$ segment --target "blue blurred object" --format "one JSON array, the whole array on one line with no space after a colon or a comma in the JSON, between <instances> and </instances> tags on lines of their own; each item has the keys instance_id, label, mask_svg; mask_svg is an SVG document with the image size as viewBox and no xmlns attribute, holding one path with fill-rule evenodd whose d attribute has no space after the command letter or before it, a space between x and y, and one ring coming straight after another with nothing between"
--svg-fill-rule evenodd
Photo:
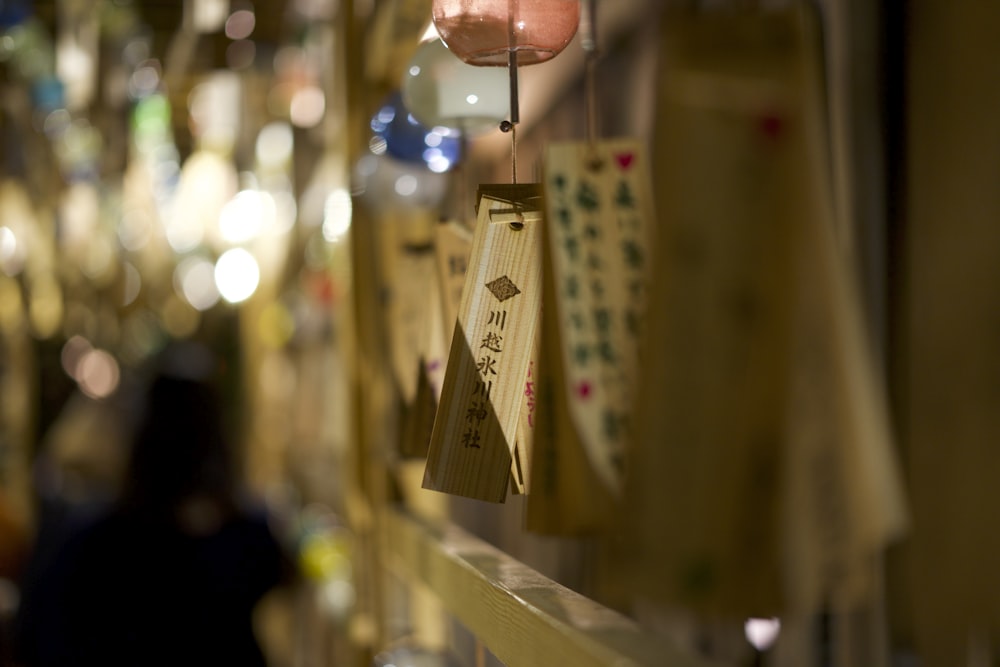
<instances>
[{"instance_id":1,"label":"blue blurred object","mask_svg":"<svg viewBox=\"0 0 1000 667\"><path fill-rule=\"evenodd\" d=\"M21 24L27 17L31 16L33 12L31 0L0 0L0 28L7 28Z\"/></svg>"},{"instance_id":2,"label":"blue blurred object","mask_svg":"<svg viewBox=\"0 0 1000 667\"><path fill-rule=\"evenodd\" d=\"M45 76L34 81L32 85L32 99L34 106L38 109L48 112L65 107L65 87L61 80L54 76Z\"/></svg>"},{"instance_id":3,"label":"blue blurred object","mask_svg":"<svg viewBox=\"0 0 1000 667\"><path fill-rule=\"evenodd\" d=\"M428 128L415 119L405 106L400 92L396 91L388 96L371 120L371 128L374 133L369 144L371 151L377 155L387 154L402 161L423 163L433 172L442 173L451 169L460 159L461 145L458 138L451 136L452 132L446 128Z\"/></svg>"}]
</instances>

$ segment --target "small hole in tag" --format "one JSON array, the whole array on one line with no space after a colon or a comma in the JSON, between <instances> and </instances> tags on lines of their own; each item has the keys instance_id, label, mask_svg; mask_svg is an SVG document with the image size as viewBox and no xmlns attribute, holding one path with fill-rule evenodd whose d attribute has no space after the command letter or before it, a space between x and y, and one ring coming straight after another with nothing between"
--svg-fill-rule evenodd
<instances>
[{"instance_id":1,"label":"small hole in tag","mask_svg":"<svg viewBox=\"0 0 1000 667\"><path fill-rule=\"evenodd\" d=\"M521 231L524 227L524 217L521 212L517 212L516 215L517 219L514 221L509 223L511 229L517 231Z\"/></svg>"}]
</instances>

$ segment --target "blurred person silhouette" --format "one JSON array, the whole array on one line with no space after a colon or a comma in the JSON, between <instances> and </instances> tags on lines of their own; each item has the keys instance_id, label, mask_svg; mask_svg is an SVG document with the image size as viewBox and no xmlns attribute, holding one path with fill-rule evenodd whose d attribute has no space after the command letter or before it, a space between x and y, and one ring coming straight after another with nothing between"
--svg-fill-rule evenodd
<instances>
[{"instance_id":1,"label":"blurred person silhouette","mask_svg":"<svg viewBox=\"0 0 1000 667\"><path fill-rule=\"evenodd\" d=\"M287 577L290 568L262 507L256 507L240 492L234 458L224 426L222 405L214 382L216 359L205 347L189 344L169 347L149 388L135 432L120 499L105 513L76 534L59 552L22 605L18 639L18 660L27 667L202 665L265 666L266 662L253 629L253 612L258 602Z\"/></svg>"}]
</instances>

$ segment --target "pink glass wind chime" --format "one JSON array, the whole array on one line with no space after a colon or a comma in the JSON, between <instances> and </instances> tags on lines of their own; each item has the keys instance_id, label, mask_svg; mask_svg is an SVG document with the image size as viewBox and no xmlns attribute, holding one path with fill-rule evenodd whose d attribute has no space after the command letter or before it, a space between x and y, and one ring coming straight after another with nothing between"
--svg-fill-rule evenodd
<instances>
[{"instance_id":1,"label":"pink glass wind chime","mask_svg":"<svg viewBox=\"0 0 1000 667\"><path fill-rule=\"evenodd\" d=\"M501 123L500 129L512 135L512 181L517 183L516 148L516 127L519 122L518 79L518 67L540 63L549 60L565 48L577 31L580 15L580 0L434 0L432 11L433 22L442 40L454 54L468 64L479 66L504 66L508 67L510 86L510 118Z\"/></svg>"}]
</instances>

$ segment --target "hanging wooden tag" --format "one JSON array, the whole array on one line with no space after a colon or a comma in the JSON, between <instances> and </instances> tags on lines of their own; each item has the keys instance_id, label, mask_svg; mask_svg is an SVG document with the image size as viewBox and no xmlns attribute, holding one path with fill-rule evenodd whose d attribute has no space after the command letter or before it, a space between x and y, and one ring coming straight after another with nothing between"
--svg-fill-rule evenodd
<instances>
[{"instance_id":1,"label":"hanging wooden tag","mask_svg":"<svg viewBox=\"0 0 1000 667\"><path fill-rule=\"evenodd\" d=\"M541 337L537 364L533 368L535 403L535 430L530 462L530 484L525 513L525 528L532 532L548 535L577 535L598 533L620 517L614 497L598 477L587 455L569 411L564 380L562 345L553 308L544 307L540 320ZM550 265L546 256L543 262L543 303L554 302L554 289Z\"/></svg>"},{"instance_id":2,"label":"hanging wooden tag","mask_svg":"<svg viewBox=\"0 0 1000 667\"><path fill-rule=\"evenodd\" d=\"M466 226L458 222L452 221L438 225L435 238L437 267L442 297L442 310L444 330L449 338L453 331L457 320L472 244L472 234Z\"/></svg>"},{"instance_id":3,"label":"hanging wooden tag","mask_svg":"<svg viewBox=\"0 0 1000 667\"><path fill-rule=\"evenodd\" d=\"M533 184L480 186L477 222L458 318L453 335L444 384L431 440L423 487L492 502L505 501L517 426L538 314L541 293L538 242L540 231L539 188Z\"/></svg>"},{"instance_id":4,"label":"hanging wooden tag","mask_svg":"<svg viewBox=\"0 0 1000 667\"><path fill-rule=\"evenodd\" d=\"M798 73L790 78L801 112L802 165L796 189L805 210L796 236L790 380L784 475L784 555L787 605L805 615L827 608L856 610L872 604L880 607L875 582L879 553L906 529L907 514L890 432L887 399L877 372L862 313L860 293L851 274L848 256L834 232L849 229L846 201L834 206L835 189L822 165L832 163L825 120L823 63L818 20L809 12L800 9L796 16L803 52Z\"/></svg>"},{"instance_id":5,"label":"hanging wooden tag","mask_svg":"<svg viewBox=\"0 0 1000 667\"><path fill-rule=\"evenodd\" d=\"M637 397L635 450L629 453L629 516L636 590L661 601L705 613L733 615L777 615L783 608L781 513L784 439L787 413L789 348L793 307L794 249L801 220L816 213L803 198L804 178L810 167L803 150L803 117L794 90L802 44L792 13L775 12L764 15L669 17L658 113L657 207L662 221L654 258L655 271L644 335L642 389Z\"/></svg>"},{"instance_id":6,"label":"hanging wooden tag","mask_svg":"<svg viewBox=\"0 0 1000 667\"><path fill-rule=\"evenodd\" d=\"M424 351L423 369L431 386L435 406L441 394L446 366L451 334L454 327L454 323L446 330L444 326L443 305L442 301L443 297L439 276L434 272L426 288L428 299L428 311L425 325L428 329L427 335L428 341Z\"/></svg>"},{"instance_id":7,"label":"hanging wooden tag","mask_svg":"<svg viewBox=\"0 0 1000 667\"><path fill-rule=\"evenodd\" d=\"M453 315L447 330L449 338L445 339L445 318L443 311L446 291L442 286L446 277L450 283L463 282L472 236L467 233L461 236L451 231L442 234L437 231L435 235L435 269L420 276L423 281L412 286L421 289L423 317L422 324L425 328L420 337L420 341L427 341L418 346L420 357L416 374L416 394L412 403L403 405L402 445L399 452L404 456L425 458L444 381L444 375L448 362L448 348L456 317ZM446 275L439 270L442 264L451 265L454 274L460 272L457 278L451 274ZM457 312L462 290L459 286L459 294L455 297L453 310ZM441 256L451 253L453 262L441 262ZM447 227L439 224L438 230ZM441 247L444 238L444 253Z\"/></svg>"},{"instance_id":8,"label":"hanging wooden tag","mask_svg":"<svg viewBox=\"0 0 1000 667\"><path fill-rule=\"evenodd\" d=\"M900 473L893 453L886 399L865 337L860 304L844 258L837 246L830 218L817 205L817 216L805 222L798 254L797 302L790 393L786 475L787 580L789 601L797 610L813 614L828 603L838 609L855 608L874 597L875 559L881 550L905 531L907 520Z\"/></svg>"},{"instance_id":9,"label":"hanging wooden tag","mask_svg":"<svg viewBox=\"0 0 1000 667\"><path fill-rule=\"evenodd\" d=\"M554 283L553 313L561 345L564 398L576 431L598 479L615 495L621 491L625 448L631 410L636 394L636 353L645 306L648 252L654 214L649 185L649 167L640 142L621 138L592 144L581 142L553 144L545 152L544 177L546 209L547 255Z\"/></svg>"},{"instance_id":10,"label":"hanging wooden tag","mask_svg":"<svg viewBox=\"0 0 1000 667\"><path fill-rule=\"evenodd\" d=\"M434 419L437 407L437 396L427 369L428 364L421 359L415 372L416 391L413 402L402 406L402 414L400 434L400 456L408 458L422 458L426 457Z\"/></svg>"},{"instance_id":11,"label":"hanging wooden tag","mask_svg":"<svg viewBox=\"0 0 1000 667\"><path fill-rule=\"evenodd\" d=\"M385 221L384 230L385 271L387 275L388 293L388 317L391 357L394 374L404 402L410 405L416 397L419 366L426 357L429 343L429 298L427 285L434 283L435 259L432 231L429 218L414 219L390 217Z\"/></svg>"}]
</instances>

